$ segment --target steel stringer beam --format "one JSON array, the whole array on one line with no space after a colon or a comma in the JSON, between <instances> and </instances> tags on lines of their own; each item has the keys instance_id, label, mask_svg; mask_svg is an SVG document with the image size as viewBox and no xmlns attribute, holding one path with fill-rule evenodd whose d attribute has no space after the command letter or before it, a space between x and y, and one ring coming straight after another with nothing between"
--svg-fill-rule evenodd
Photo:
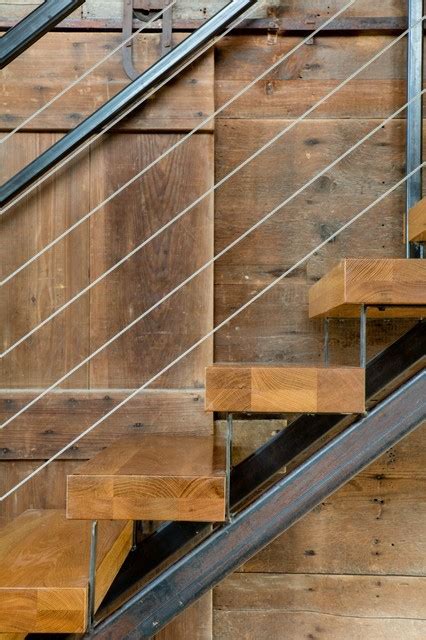
<instances>
[{"instance_id":1,"label":"steel stringer beam","mask_svg":"<svg viewBox=\"0 0 426 640\"><path fill-rule=\"evenodd\" d=\"M342 486L377 458L419 426L426 418L426 370L423 369L364 416L324 446L288 475L267 490L251 504L236 515L231 522L221 527L143 588L93 631L90 637L100 640L138 640L152 637L181 611L191 604Z\"/></svg>"},{"instance_id":2,"label":"steel stringer beam","mask_svg":"<svg viewBox=\"0 0 426 640\"><path fill-rule=\"evenodd\" d=\"M237 504L246 499L274 476L282 467L287 465L342 422L341 416L331 415L302 415L291 423L289 427L281 431L234 468L231 475L231 508L235 508ZM156 532L146 539L131 553L114 582L96 618L100 622L116 609L118 604L134 593L142 579L169 561L174 554L181 552L210 532L210 527L201 523L173 522L162 524ZM417 323L406 333L367 363L366 378L366 395L369 407L389 393L398 385L408 379L425 366L426 356L426 322L422 321Z\"/></svg>"},{"instance_id":3,"label":"steel stringer beam","mask_svg":"<svg viewBox=\"0 0 426 640\"><path fill-rule=\"evenodd\" d=\"M46 0L42 4L6 32L4 36L0 38L0 70L6 66L59 23L85 2L85 0Z\"/></svg>"}]
</instances>

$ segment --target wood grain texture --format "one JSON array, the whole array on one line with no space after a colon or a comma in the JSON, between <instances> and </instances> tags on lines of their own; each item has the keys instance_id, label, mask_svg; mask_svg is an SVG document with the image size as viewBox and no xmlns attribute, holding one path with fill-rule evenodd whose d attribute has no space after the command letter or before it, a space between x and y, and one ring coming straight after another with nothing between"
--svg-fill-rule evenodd
<instances>
[{"instance_id":1,"label":"wood grain texture","mask_svg":"<svg viewBox=\"0 0 426 640\"><path fill-rule=\"evenodd\" d=\"M379 52L391 43L393 35L376 35L355 39L344 35L320 34L309 43L302 46L219 114L220 119L279 119L299 117ZM334 95L309 114L309 119L364 118L385 118L405 103L406 51L404 42L399 42L380 58L380 63L372 64ZM306 36L290 36L284 32L267 38L263 35L230 34L217 45L216 104L219 108L273 64L288 55ZM404 111L397 117L406 118ZM355 92L358 100L353 99Z\"/></svg>"},{"instance_id":2,"label":"wood grain texture","mask_svg":"<svg viewBox=\"0 0 426 640\"><path fill-rule=\"evenodd\" d=\"M170 292L213 256L213 196L210 195L177 222L157 237L107 278L96 286L90 296L91 320L90 346L92 351ZM212 134L203 133L194 136L116 198L91 219L91 275L95 278L160 228L213 185L214 141ZM91 362L90 377L92 387L132 388L140 386L210 330L213 324L213 269L209 268L156 309ZM143 167L183 137L179 134L111 135L92 155L96 168L91 185L91 205L95 205L135 174L134 166ZM204 367L212 361L212 340L207 340L192 354L155 382L155 387L176 387L195 388L203 386Z\"/></svg>"},{"instance_id":3,"label":"wood grain texture","mask_svg":"<svg viewBox=\"0 0 426 640\"><path fill-rule=\"evenodd\" d=\"M426 242L426 200L422 199L419 203L412 208L409 213L409 240L413 242Z\"/></svg>"},{"instance_id":4,"label":"wood grain texture","mask_svg":"<svg viewBox=\"0 0 426 640\"><path fill-rule=\"evenodd\" d=\"M212 437L196 437L141 434L120 439L81 467L77 472L67 478L67 517L77 519L109 519L156 520L223 521L225 516L225 440Z\"/></svg>"},{"instance_id":5,"label":"wood grain texture","mask_svg":"<svg viewBox=\"0 0 426 640\"><path fill-rule=\"evenodd\" d=\"M307 573L400 575L425 576L426 568L424 554L420 551L426 543L426 503L424 499L424 477L397 478L381 473L372 476L358 476L296 524L243 566L242 571L252 573ZM391 456L386 459L391 462Z\"/></svg>"},{"instance_id":6,"label":"wood grain texture","mask_svg":"<svg viewBox=\"0 0 426 640\"><path fill-rule=\"evenodd\" d=\"M426 265L422 260L390 259L376 259L363 258L359 259L346 259L341 262L310 289L309 296L309 314L311 318L328 316L335 317L357 317L361 304L383 305L383 310L371 309L371 315L382 317L423 317L424 309L421 305L426 305ZM403 308L402 305L412 305L412 308Z\"/></svg>"},{"instance_id":7,"label":"wood grain texture","mask_svg":"<svg viewBox=\"0 0 426 640\"><path fill-rule=\"evenodd\" d=\"M223 365L217 364L206 369L206 411L228 411L302 413L362 413L365 409L365 373L363 369L346 367L319 367L301 366Z\"/></svg>"},{"instance_id":8,"label":"wood grain texture","mask_svg":"<svg viewBox=\"0 0 426 640\"><path fill-rule=\"evenodd\" d=\"M67 390L49 394L20 416L10 427L0 431L0 460L39 460L50 457L97 420L113 408L128 395L131 391L103 390ZM204 390L163 389L142 391L101 425L64 453L61 459L89 459L111 443L118 437L140 432L175 433L198 435L212 435L213 417L204 411ZM27 392L0 391L0 423L7 419L33 398L34 394Z\"/></svg>"},{"instance_id":9,"label":"wood grain texture","mask_svg":"<svg viewBox=\"0 0 426 640\"><path fill-rule=\"evenodd\" d=\"M424 620L425 605L422 593L426 585L426 577L393 576L389 577L375 576L317 575L307 574L242 574L235 573L224 580L214 591L214 609L219 610L252 611L261 609L265 611L274 610L291 613L296 610L321 613L329 616L377 617L377 599L380 604L380 617L416 619Z\"/></svg>"},{"instance_id":10,"label":"wood grain texture","mask_svg":"<svg viewBox=\"0 0 426 640\"><path fill-rule=\"evenodd\" d=\"M50 33L31 47L31 52L19 57L2 71L0 82L0 92L4 97L0 119L0 128L6 131L17 126L119 45L122 40L121 33L99 33ZM213 84L214 65L212 52L208 52L173 81L148 100L131 116L117 126L121 129L134 131L147 130L192 130L214 111ZM25 126L26 130L66 131L73 128L131 82L122 68L121 52L118 52L46 110ZM161 56L159 35L142 33L135 38L134 66L142 72ZM187 34L176 34L175 44L184 39ZM215 121L211 121L202 128L212 131ZM13 140L5 143L10 152L13 148Z\"/></svg>"},{"instance_id":11,"label":"wood grain texture","mask_svg":"<svg viewBox=\"0 0 426 640\"><path fill-rule=\"evenodd\" d=\"M300 638L329 638L335 640L377 640L406 638L412 640L421 640L426 632L424 593L426 578L366 576L295 575L287 574L271 576L259 574L250 576L234 574L216 588L214 602L215 638L224 639L243 638L265 640L270 638L296 640Z\"/></svg>"},{"instance_id":12,"label":"wood grain texture","mask_svg":"<svg viewBox=\"0 0 426 640\"><path fill-rule=\"evenodd\" d=\"M404 160L404 125L400 121L391 123L315 183L217 261L215 268L215 323L220 322L260 290L302 258L399 180ZM308 320L308 288L345 256L365 256L367 239L380 238L380 242L368 243L370 257L404 257L401 239L404 189L396 191L287 277L260 300L218 332L215 339L215 360L221 362L303 362L314 364L322 361L323 343L322 322ZM217 190L215 201L215 252L220 251L375 127L377 120L327 119L300 123L282 139ZM216 173L219 180L292 121L246 120L218 120L216 127ZM359 361L358 347L359 322L335 322L331 326L331 363L354 364ZM409 321L370 321L368 331L369 358L411 327ZM364 46L364 37L358 46Z\"/></svg>"},{"instance_id":13,"label":"wood grain texture","mask_svg":"<svg viewBox=\"0 0 426 640\"><path fill-rule=\"evenodd\" d=\"M2 351L15 342L48 315L88 284L89 258L89 244L88 227L83 225L66 239L1 288L0 299L0 339ZM87 157L70 164L68 171L62 172L1 217L0 236L1 276L5 277L30 258L60 233L79 219L89 208L89 162ZM88 355L89 341L88 300L82 298L34 336L22 344L3 359L0 376L0 387L25 388L47 386ZM0 171L2 179L14 173L57 140L60 135L48 133L17 134L13 141L13 152L0 145ZM62 386L87 387L87 367L83 367Z\"/></svg>"},{"instance_id":14,"label":"wood grain texture","mask_svg":"<svg viewBox=\"0 0 426 640\"><path fill-rule=\"evenodd\" d=\"M29 510L1 530L0 542L0 630L6 632L83 632L87 624L88 590L88 574L90 551L90 522L66 521L64 511L45 511ZM132 524L124 522L106 522L99 525L97 553L96 608L102 599L131 547L132 541Z\"/></svg>"},{"instance_id":15,"label":"wood grain texture","mask_svg":"<svg viewBox=\"0 0 426 640\"><path fill-rule=\"evenodd\" d=\"M208 592L192 605L181 613L170 623L162 630L154 636L154 640L213 640L213 611L212 592Z\"/></svg>"}]
</instances>

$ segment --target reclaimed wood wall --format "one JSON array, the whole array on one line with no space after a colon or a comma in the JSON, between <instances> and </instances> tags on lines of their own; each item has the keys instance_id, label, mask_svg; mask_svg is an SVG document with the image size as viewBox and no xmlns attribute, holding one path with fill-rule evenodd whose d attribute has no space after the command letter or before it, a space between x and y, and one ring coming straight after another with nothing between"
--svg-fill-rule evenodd
<instances>
[{"instance_id":1,"label":"reclaimed wood wall","mask_svg":"<svg viewBox=\"0 0 426 640\"><path fill-rule=\"evenodd\" d=\"M422 640L426 635L426 505L424 488L426 451L420 430L378 461L215 589L213 619L210 595L157 637L162 640L306 639L330 640ZM0 434L0 489L13 485L80 432L212 326L223 319L401 178L404 171L405 122L403 113L215 263L215 269L199 279L78 372ZM83 358L211 256L226 246L405 102L405 44L401 42L231 179L181 221L9 356L1 371L2 416L7 417ZM11 344L203 192L299 116L387 44L395 34L330 34L315 38L218 116L215 122L180 147L7 286L1 294L2 345ZM2 274L8 274L171 145L301 40L300 36L266 33L229 35L216 47L215 56L207 56L116 131L3 219L0 237ZM322 326L307 317L307 289L341 256L402 256L403 189L398 190L215 336L215 361L317 362L321 359ZM26 508L63 506L65 475L118 435L138 428L200 432L212 429L203 409L203 366L214 356L211 342L70 450L3 505L3 516L12 517ZM77 31L51 33L1 73L0 136L16 126L120 41L117 31ZM128 82L117 55L1 147L0 171L6 179ZM275 16L324 19L344 4L338 0L272 0ZM335 321L331 327L332 362L352 364L357 358L357 325L350 321ZM236 425L236 458L246 455L285 423L250 421ZM89 0L71 19L82 21L120 21L122 0ZM410 321L371 321L368 330L370 356L409 328ZM406 0L358 1L347 14L354 16L404 16ZM158 36L149 34L138 37L135 62L141 70L159 54ZM197 20L225 3L221 0L207 4L180 1L177 16ZM20 17L40 2L0 2L0 22Z\"/></svg>"}]
</instances>

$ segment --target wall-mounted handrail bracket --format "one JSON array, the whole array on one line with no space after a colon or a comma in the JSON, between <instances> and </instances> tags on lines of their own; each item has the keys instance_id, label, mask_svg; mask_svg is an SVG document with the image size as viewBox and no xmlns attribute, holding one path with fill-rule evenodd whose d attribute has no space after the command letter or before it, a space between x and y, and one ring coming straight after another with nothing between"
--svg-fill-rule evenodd
<instances>
[{"instance_id":1,"label":"wall-mounted handrail bracket","mask_svg":"<svg viewBox=\"0 0 426 640\"><path fill-rule=\"evenodd\" d=\"M172 44L173 5L167 8L173 0L123 0L123 41L129 40L133 32L133 20L136 18L143 22L149 21L160 11L164 10L161 19L161 58L171 50ZM122 48L122 53L123 67L125 72L131 80L136 79L141 73L135 68L133 57L133 47L135 40L133 39Z\"/></svg>"}]
</instances>

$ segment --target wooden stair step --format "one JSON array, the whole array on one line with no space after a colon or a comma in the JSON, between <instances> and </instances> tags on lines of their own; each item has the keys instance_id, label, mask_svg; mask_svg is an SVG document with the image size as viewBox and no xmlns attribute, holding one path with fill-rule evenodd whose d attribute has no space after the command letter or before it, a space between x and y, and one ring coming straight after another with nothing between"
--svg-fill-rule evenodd
<instances>
[{"instance_id":1,"label":"wooden stair step","mask_svg":"<svg viewBox=\"0 0 426 640\"><path fill-rule=\"evenodd\" d=\"M285 365L239 365L217 364L206 368L206 411L243 412L322 413L336 413L340 414L361 413L365 411L365 370L357 367L332 367Z\"/></svg>"},{"instance_id":2,"label":"wooden stair step","mask_svg":"<svg viewBox=\"0 0 426 640\"><path fill-rule=\"evenodd\" d=\"M426 262L422 260L408 259L377 259L364 258L360 259L344 259L312 287L309 292L309 314L311 318L322 317L359 317L361 305L377 305L368 309L368 315L372 317L423 317L425 313L426 297Z\"/></svg>"},{"instance_id":3,"label":"wooden stair step","mask_svg":"<svg viewBox=\"0 0 426 640\"><path fill-rule=\"evenodd\" d=\"M408 232L409 240L412 242L426 242L426 198L422 198L415 206L410 209L408 221L409 221Z\"/></svg>"},{"instance_id":4,"label":"wooden stair step","mask_svg":"<svg viewBox=\"0 0 426 640\"><path fill-rule=\"evenodd\" d=\"M193 436L158 434L136 434L119 439L81 467L78 472L68 476L67 489L67 514L68 518L156 520L174 520L216 522L225 520L226 450L224 438L210 436Z\"/></svg>"},{"instance_id":5,"label":"wooden stair step","mask_svg":"<svg viewBox=\"0 0 426 640\"><path fill-rule=\"evenodd\" d=\"M88 590L91 532L91 522L66 520L65 510L27 510L0 530L0 632L9 634L42 633L80 633L86 630L88 622ZM131 522L101 522L98 526L95 596L95 607L99 606L107 591L131 548L133 537L133 527Z\"/></svg>"}]
</instances>

